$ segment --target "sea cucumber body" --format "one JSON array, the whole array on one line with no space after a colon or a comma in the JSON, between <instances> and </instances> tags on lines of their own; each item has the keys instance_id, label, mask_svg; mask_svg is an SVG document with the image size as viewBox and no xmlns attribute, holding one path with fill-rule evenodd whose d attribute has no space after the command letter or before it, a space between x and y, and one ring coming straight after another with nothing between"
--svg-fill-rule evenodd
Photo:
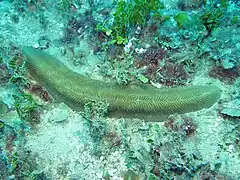
<instances>
[{"instance_id":1,"label":"sea cucumber body","mask_svg":"<svg viewBox=\"0 0 240 180\"><path fill-rule=\"evenodd\" d=\"M120 87L114 83L107 83L89 78L72 71L61 62L52 56L40 50L29 47L23 47L23 53L26 57L27 61L27 66L32 76L50 92L55 98L60 99L70 106L76 109L83 107L84 104L90 100L103 101L109 103L109 115L112 116L122 117L145 118L154 117L154 119L159 116L172 114L175 113L184 113L199 110L203 108L208 108L214 104L219 98L221 94L220 89L215 86L208 86L204 85L170 88L163 88L159 89L148 85L143 85L132 87Z\"/></svg>"}]
</instances>

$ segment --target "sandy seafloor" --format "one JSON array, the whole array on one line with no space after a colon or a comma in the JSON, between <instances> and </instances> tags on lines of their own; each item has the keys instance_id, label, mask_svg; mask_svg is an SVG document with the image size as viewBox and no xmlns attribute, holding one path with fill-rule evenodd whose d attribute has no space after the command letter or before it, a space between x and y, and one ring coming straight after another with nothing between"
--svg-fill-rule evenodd
<instances>
[{"instance_id":1,"label":"sandy seafloor","mask_svg":"<svg viewBox=\"0 0 240 180\"><path fill-rule=\"evenodd\" d=\"M190 82L194 85L213 84L219 87L222 91L221 104L217 103L210 108L182 115L173 115L177 123L186 117L192 118L196 127L195 133L189 137L181 139L180 135L167 129L162 122L147 122L137 119L125 119L103 118L93 131L89 126L89 122L81 116L81 112L77 112L68 107L63 103L42 103L45 107L40 116L40 122L26 132L23 150L31 153L27 155L35 158L36 170L32 173L39 174L43 173L49 179L107 179L116 180L121 179L130 168L142 179L148 179L151 175L155 163L151 154L153 146L148 140L152 138L157 148L157 143L161 144L160 152L161 160L159 167L168 169L171 164L177 164L183 168L183 173L166 172L162 179L168 178L183 179L205 179L223 178L228 179L240 179L240 151L239 144L235 142L239 137L239 129L235 128L239 122L225 119L219 114L220 108L239 98L240 83L239 78L233 84L229 85L219 80L207 76L209 68L201 68ZM24 46L42 47L46 45L45 39L42 43L39 39L45 36L50 45L44 51L56 57L72 70L88 76L94 79L104 79L99 73L98 63L102 61L104 54L96 55L93 51L94 42L89 39L88 30L83 30L73 51L80 51L86 53L84 64L75 66L71 60L73 55L67 50L67 46L60 41L64 34L64 29L67 25L67 18L60 15L57 8L51 8L50 4L55 5L57 1L52 1L40 10L29 7L29 11L17 12L14 6L15 1L11 2L2 0L0 4L0 38L1 56L13 57L14 49L20 49ZM0 98L10 106L14 104L11 98L12 87L4 83L0 88ZM7 124L12 124L19 119L13 108L12 116L6 115L0 118ZM197 170L192 178L185 176L187 172L197 164L206 164L201 170ZM176 1L164 1L166 6L170 10L177 8ZM88 1L83 0L80 14L90 9ZM238 42L234 45L237 49L238 54L235 58L239 61L239 45L240 41L238 37ZM185 156L193 159L181 158L178 152L186 152ZM112 1L106 1L105 6L110 8ZM239 29L235 29L235 37L239 36ZM18 179L13 172L7 174L12 177ZM212 62L205 62L206 67L210 66ZM13 16L17 16L17 22L13 22ZM46 23L44 27L41 20L45 19ZM233 31L234 27L224 28ZM96 12L96 19L100 18L98 13ZM87 25L81 28L91 28ZM103 2L99 8L104 7Z\"/></svg>"}]
</instances>

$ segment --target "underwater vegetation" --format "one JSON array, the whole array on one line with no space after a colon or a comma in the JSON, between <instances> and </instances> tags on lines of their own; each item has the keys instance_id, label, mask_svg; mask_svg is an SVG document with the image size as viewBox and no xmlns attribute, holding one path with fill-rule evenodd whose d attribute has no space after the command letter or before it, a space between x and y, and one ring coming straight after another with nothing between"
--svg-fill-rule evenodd
<instances>
[{"instance_id":1,"label":"underwater vegetation","mask_svg":"<svg viewBox=\"0 0 240 180\"><path fill-rule=\"evenodd\" d=\"M111 37L111 41L107 44L126 44L128 40L128 36L131 30L131 27L144 26L146 26L149 19L154 19L152 18L161 16L158 11L164 8L164 6L160 1L156 0L144 1L146 0L135 0L129 1L119 0L116 6L116 9L113 15L114 19L112 25L103 24L104 25L98 24L97 26L97 30L99 30L105 33L106 35Z\"/></svg>"},{"instance_id":2,"label":"underwater vegetation","mask_svg":"<svg viewBox=\"0 0 240 180\"><path fill-rule=\"evenodd\" d=\"M31 95L23 92L22 89L24 87L28 84L26 79L24 76L24 70L21 65L16 65L16 59L20 59L16 57L9 61L9 63L5 63L3 60L0 65L2 67L1 76L1 88L11 87L11 91L7 98L0 98L0 170L0 175L1 179L29 178L33 179L37 178L41 178L45 176L44 173L36 172L38 166L36 162L36 157L29 155L29 153L24 147L25 141L25 137L30 128L30 124L33 126L39 122L39 105L33 100Z\"/></svg>"},{"instance_id":3,"label":"underwater vegetation","mask_svg":"<svg viewBox=\"0 0 240 180\"><path fill-rule=\"evenodd\" d=\"M1 171L0 172L0 176L2 179L29 178L33 179L38 178L46 178L46 176L41 171L37 172L38 166L36 162L36 157L32 156L26 149L24 149L25 134L28 130L29 129L27 125L22 122L18 121L14 121L14 125L7 124L9 123L0 120L0 142L1 146L0 151L0 167Z\"/></svg>"}]
</instances>

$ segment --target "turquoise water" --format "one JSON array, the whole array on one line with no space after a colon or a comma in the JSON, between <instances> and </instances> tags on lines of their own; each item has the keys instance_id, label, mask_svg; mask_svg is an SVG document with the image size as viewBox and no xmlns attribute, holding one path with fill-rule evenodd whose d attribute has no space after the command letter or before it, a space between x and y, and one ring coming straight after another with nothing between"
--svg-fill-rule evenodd
<instances>
[{"instance_id":1,"label":"turquoise water","mask_svg":"<svg viewBox=\"0 0 240 180\"><path fill-rule=\"evenodd\" d=\"M110 180L127 179L153 180L158 179L239 179L240 155L239 136L240 103L239 99L240 75L240 5L239 1L219 0L112 0L108 1L92 0L0 0L0 179L69 179L73 180L104 179Z\"/></svg>"}]
</instances>

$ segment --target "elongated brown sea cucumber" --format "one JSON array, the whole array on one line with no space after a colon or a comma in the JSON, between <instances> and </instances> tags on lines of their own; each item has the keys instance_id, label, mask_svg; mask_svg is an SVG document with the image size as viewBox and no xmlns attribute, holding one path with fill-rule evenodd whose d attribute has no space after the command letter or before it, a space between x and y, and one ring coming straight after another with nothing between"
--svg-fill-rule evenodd
<instances>
[{"instance_id":1,"label":"elongated brown sea cucumber","mask_svg":"<svg viewBox=\"0 0 240 180\"><path fill-rule=\"evenodd\" d=\"M109 103L109 115L118 117L149 118L153 117L154 120L158 120L159 117L175 113L183 113L195 111L212 106L219 98L221 94L219 87L204 85L183 87L169 88L156 88L149 85L137 86L133 88L127 87L120 87L114 83L108 83L88 78L70 70L61 62L52 56L40 50L29 47L23 47L23 53L27 59L27 66L32 76L50 92L55 97L59 98L67 104L75 109L81 108L86 103L90 100L102 101Z\"/></svg>"}]
</instances>

